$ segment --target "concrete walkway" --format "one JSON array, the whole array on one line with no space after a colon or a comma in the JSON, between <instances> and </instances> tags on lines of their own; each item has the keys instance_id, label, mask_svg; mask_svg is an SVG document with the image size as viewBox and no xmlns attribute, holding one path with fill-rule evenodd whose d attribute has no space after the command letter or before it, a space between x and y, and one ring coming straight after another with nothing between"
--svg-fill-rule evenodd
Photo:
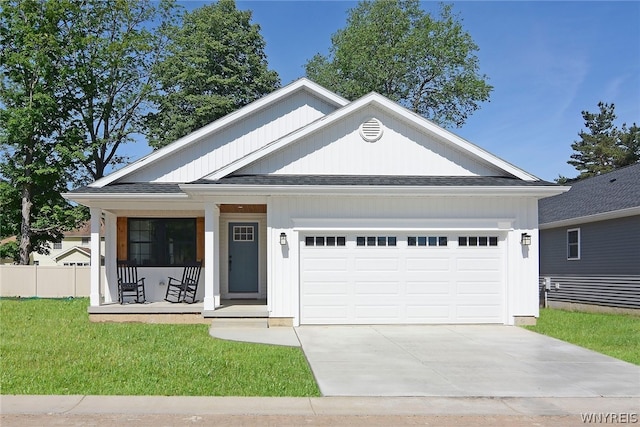
<instances>
[{"instance_id":1,"label":"concrete walkway","mask_svg":"<svg viewBox=\"0 0 640 427\"><path fill-rule=\"evenodd\" d=\"M209 331L210 335L215 338L233 341L276 345L298 347L301 345L293 327L277 327L263 328L241 327L218 327L212 326Z\"/></svg>"}]
</instances>

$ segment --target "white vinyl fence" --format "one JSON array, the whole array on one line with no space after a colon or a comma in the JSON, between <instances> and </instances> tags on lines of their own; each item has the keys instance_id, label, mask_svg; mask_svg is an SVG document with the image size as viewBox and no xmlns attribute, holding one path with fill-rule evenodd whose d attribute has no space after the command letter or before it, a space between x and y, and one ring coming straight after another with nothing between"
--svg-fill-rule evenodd
<instances>
[{"instance_id":1,"label":"white vinyl fence","mask_svg":"<svg viewBox=\"0 0 640 427\"><path fill-rule=\"evenodd\" d=\"M90 293L90 266L42 266L0 265L0 297L25 297L57 298L70 297L88 297ZM102 267L102 273L104 278L104 267Z\"/></svg>"}]
</instances>

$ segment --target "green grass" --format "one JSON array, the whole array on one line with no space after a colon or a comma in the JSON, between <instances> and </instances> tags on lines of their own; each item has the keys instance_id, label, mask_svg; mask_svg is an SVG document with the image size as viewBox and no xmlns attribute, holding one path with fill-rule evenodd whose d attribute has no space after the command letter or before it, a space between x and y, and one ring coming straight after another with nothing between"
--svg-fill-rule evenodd
<instances>
[{"instance_id":1,"label":"green grass","mask_svg":"<svg viewBox=\"0 0 640 427\"><path fill-rule=\"evenodd\" d=\"M526 326L527 329L563 340L640 366L640 316L595 313L575 312L548 308L542 309L536 326Z\"/></svg>"},{"instance_id":2,"label":"green grass","mask_svg":"<svg viewBox=\"0 0 640 427\"><path fill-rule=\"evenodd\" d=\"M91 323L87 318L88 299L49 300L41 299L0 299L0 394L164 395L218 396L319 396L319 391L304 355L298 348L231 342L209 337L207 325L180 325L125 323Z\"/></svg>"}]
</instances>

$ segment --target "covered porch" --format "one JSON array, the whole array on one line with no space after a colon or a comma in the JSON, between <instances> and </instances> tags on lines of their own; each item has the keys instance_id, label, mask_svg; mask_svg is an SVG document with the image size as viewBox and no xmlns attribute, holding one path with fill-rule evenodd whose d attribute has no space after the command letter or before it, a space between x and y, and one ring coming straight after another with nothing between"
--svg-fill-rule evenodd
<instances>
[{"instance_id":1,"label":"covered porch","mask_svg":"<svg viewBox=\"0 0 640 427\"><path fill-rule=\"evenodd\" d=\"M211 201L192 201L178 205L153 202L145 205L129 202L97 207L91 206L91 282L89 314L92 321L140 321L156 323L209 323L216 318L269 318L267 287L267 248L266 203L258 203L254 200L242 200L250 203L225 203L221 200ZM172 303L164 300L170 277L180 279L184 268L183 261L200 261L202 266L195 303ZM138 277L144 278L145 303L137 303L119 300L117 263L121 259L137 265ZM190 226L178 250L177 239L168 237L170 233L168 223L173 222L185 221ZM165 225L159 237L149 231L149 237L139 237L146 231L135 226L145 221ZM104 253L100 252L100 222L104 222ZM154 254L163 250L167 251L163 263L153 259ZM251 246L254 255L243 256L246 246ZM104 274L100 274L100 257L104 257ZM177 235L186 233L181 229L171 232Z\"/></svg>"}]
</instances>

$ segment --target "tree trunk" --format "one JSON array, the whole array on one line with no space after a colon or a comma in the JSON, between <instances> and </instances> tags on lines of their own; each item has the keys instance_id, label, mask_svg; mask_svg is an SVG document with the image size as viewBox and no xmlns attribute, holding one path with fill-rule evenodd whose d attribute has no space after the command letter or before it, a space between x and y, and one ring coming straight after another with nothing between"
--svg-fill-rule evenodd
<instances>
[{"instance_id":1,"label":"tree trunk","mask_svg":"<svg viewBox=\"0 0 640 427\"><path fill-rule=\"evenodd\" d=\"M21 222L20 240L19 251L20 259L19 261L20 265L28 265L30 261L30 256L32 247L31 240L31 210L33 205L31 187L30 185L25 185L22 191L22 207L21 211L22 215Z\"/></svg>"}]
</instances>

